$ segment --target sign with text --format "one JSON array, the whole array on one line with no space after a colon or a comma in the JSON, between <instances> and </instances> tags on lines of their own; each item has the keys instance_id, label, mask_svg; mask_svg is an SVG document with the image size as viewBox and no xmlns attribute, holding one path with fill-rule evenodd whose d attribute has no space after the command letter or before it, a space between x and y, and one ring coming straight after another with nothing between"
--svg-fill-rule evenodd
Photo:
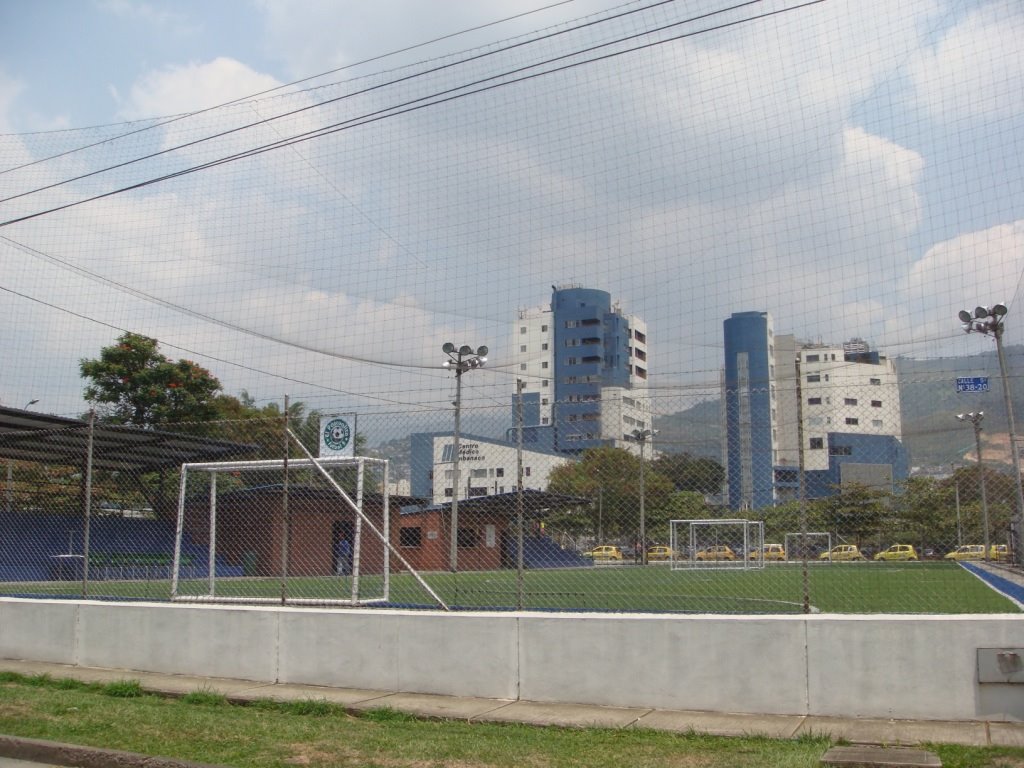
<instances>
[{"instance_id":1,"label":"sign with text","mask_svg":"<svg viewBox=\"0 0 1024 768\"><path fill-rule=\"evenodd\" d=\"M956 382L956 390L958 393L963 392L986 392L990 391L989 381L988 377L957 377Z\"/></svg>"}]
</instances>

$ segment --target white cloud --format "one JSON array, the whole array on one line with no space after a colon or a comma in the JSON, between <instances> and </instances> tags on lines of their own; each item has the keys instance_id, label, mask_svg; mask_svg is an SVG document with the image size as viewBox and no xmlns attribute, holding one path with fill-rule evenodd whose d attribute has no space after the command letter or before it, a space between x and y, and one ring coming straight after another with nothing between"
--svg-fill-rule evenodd
<instances>
[{"instance_id":1,"label":"white cloud","mask_svg":"<svg viewBox=\"0 0 1024 768\"><path fill-rule=\"evenodd\" d=\"M937 44L915 57L910 65L910 73L920 102L936 120L953 123L972 120L986 122L1005 118L1019 119L1022 113L1024 88L1024 7L1016 0L996 0L970 13L958 24L944 34Z\"/></svg>"},{"instance_id":2,"label":"white cloud","mask_svg":"<svg viewBox=\"0 0 1024 768\"><path fill-rule=\"evenodd\" d=\"M194 112L277 87L281 84L272 76L259 73L242 63L226 57L219 57L207 63L171 66L144 74L136 80L120 110L120 117L127 120Z\"/></svg>"}]
</instances>

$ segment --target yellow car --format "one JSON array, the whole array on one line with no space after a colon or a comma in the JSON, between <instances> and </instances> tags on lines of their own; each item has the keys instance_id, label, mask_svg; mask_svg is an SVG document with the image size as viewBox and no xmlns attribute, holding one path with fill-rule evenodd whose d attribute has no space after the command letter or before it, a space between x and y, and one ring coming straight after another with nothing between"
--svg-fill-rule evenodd
<instances>
[{"instance_id":1,"label":"yellow car","mask_svg":"<svg viewBox=\"0 0 1024 768\"><path fill-rule=\"evenodd\" d=\"M787 561L787 556L782 544L765 544L760 551L763 552L763 560L768 561ZM760 550L754 549L749 552L749 559L754 560L758 558Z\"/></svg>"},{"instance_id":2,"label":"yellow car","mask_svg":"<svg viewBox=\"0 0 1024 768\"><path fill-rule=\"evenodd\" d=\"M845 544L835 546L829 551L822 553L819 557L820 560L838 561L866 561L867 559L859 550L856 545Z\"/></svg>"},{"instance_id":3,"label":"yellow car","mask_svg":"<svg viewBox=\"0 0 1024 768\"><path fill-rule=\"evenodd\" d=\"M738 558L730 547L723 545L715 545L699 551L696 555L696 560L701 561L734 561Z\"/></svg>"},{"instance_id":4,"label":"yellow car","mask_svg":"<svg viewBox=\"0 0 1024 768\"><path fill-rule=\"evenodd\" d=\"M650 546L647 551L647 561L667 561L676 556L669 546Z\"/></svg>"},{"instance_id":5,"label":"yellow car","mask_svg":"<svg viewBox=\"0 0 1024 768\"><path fill-rule=\"evenodd\" d=\"M621 561L623 557L621 550L617 546L609 545L604 545L593 548L595 549L584 553L584 557L589 557L595 560L617 560Z\"/></svg>"},{"instance_id":6,"label":"yellow car","mask_svg":"<svg viewBox=\"0 0 1024 768\"><path fill-rule=\"evenodd\" d=\"M970 545L964 545L960 546L955 550L946 554L943 559L958 561L984 560L984 546L979 544L972 544Z\"/></svg>"},{"instance_id":7,"label":"yellow car","mask_svg":"<svg viewBox=\"0 0 1024 768\"><path fill-rule=\"evenodd\" d=\"M1009 561L1009 549L1007 544L992 544L990 550L990 560L1001 562Z\"/></svg>"},{"instance_id":8,"label":"yellow car","mask_svg":"<svg viewBox=\"0 0 1024 768\"><path fill-rule=\"evenodd\" d=\"M894 544L887 549L877 553L874 557L874 561L916 561L919 559L916 551L913 545L905 544Z\"/></svg>"}]
</instances>

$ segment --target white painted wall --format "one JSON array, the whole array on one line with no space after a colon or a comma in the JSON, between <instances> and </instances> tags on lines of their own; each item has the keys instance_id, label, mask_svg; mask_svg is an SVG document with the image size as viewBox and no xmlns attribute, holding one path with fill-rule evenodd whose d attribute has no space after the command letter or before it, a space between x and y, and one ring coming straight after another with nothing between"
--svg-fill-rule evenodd
<instances>
[{"instance_id":1,"label":"white painted wall","mask_svg":"<svg viewBox=\"0 0 1024 768\"><path fill-rule=\"evenodd\" d=\"M1024 647L1024 615L934 616L702 616L506 613L456 613L132 603L128 604L0 598L0 658L263 681L541 701L748 713L956 720L1024 720L1024 687L977 683L976 648Z\"/></svg>"}]
</instances>

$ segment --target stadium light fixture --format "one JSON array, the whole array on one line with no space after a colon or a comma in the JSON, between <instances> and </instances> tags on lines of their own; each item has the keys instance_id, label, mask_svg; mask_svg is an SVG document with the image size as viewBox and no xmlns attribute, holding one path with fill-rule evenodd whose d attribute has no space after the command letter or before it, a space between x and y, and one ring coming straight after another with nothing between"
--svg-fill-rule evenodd
<instances>
[{"instance_id":1,"label":"stadium light fixture","mask_svg":"<svg viewBox=\"0 0 1024 768\"><path fill-rule=\"evenodd\" d=\"M978 463L979 483L981 497L984 553L983 559L987 561L990 555L990 537L985 476L982 460L981 443L981 426L984 416L983 410L964 414L957 414L957 419L963 422L967 422L972 424L974 431Z\"/></svg>"},{"instance_id":2,"label":"stadium light fixture","mask_svg":"<svg viewBox=\"0 0 1024 768\"><path fill-rule=\"evenodd\" d=\"M453 443L453 488L450 521L450 542L449 565L452 572L458 571L458 502L460 487L460 430L461 408L461 378L463 373L483 366L487 362L488 347L480 346L474 351L468 344L457 348L452 342L446 342L441 349L450 358L443 362L443 368L454 369L456 378L456 396L453 404L455 408Z\"/></svg>"},{"instance_id":3,"label":"stadium light fixture","mask_svg":"<svg viewBox=\"0 0 1024 768\"><path fill-rule=\"evenodd\" d=\"M645 463L644 448L648 440L651 440L658 431L653 429L634 429L630 437L640 445L640 495L639 518L639 545L641 550L640 561L643 565L647 565L647 548L645 526Z\"/></svg>"},{"instance_id":4,"label":"stadium light fixture","mask_svg":"<svg viewBox=\"0 0 1024 768\"><path fill-rule=\"evenodd\" d=\"M998 303L990 307L981 305L975 308L973 315L967 310L961 310L958 314L963 330L969 334L974 332L993 337L995 341L1002 385L1004 404L1007 415L1007 421L1016 493L1016 513L1011 528L1014 558L1018 565L1024 563L1024 555L1021 551L1024 532L1024 483L1021 476L1020 456L1015 427L1015 422L1006 361L1003 345L1003 337L1008 309L1005 303ZM988 546L986 542L986 558L988 554Z\"/></svg>"}]
</instances>

